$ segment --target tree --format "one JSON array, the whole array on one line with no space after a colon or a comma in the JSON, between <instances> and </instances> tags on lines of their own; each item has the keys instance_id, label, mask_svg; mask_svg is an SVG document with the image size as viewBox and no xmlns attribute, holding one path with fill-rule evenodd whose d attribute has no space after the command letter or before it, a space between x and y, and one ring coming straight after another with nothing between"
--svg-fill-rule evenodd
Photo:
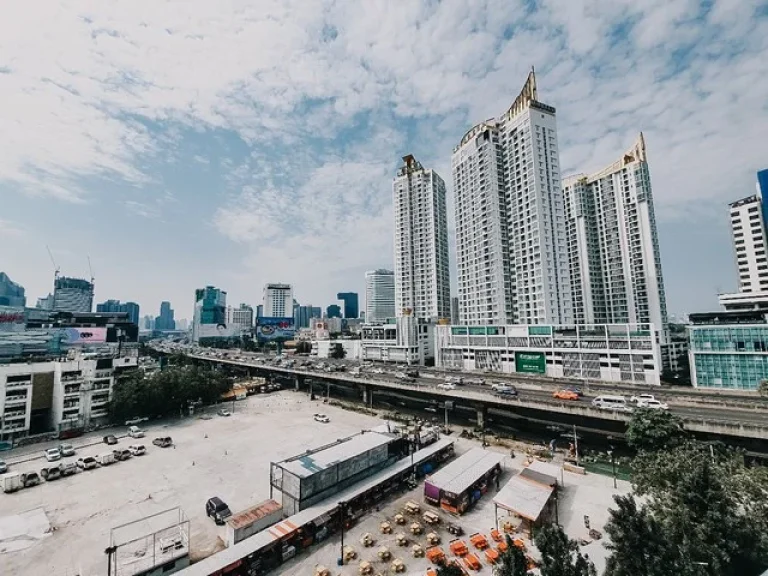
<instances>
[{"instance_id":1,"label":"tree","mask_svg":"<svg viewBox=\"0 0 768 576\"><path fill-rule=\"evenodd\" d=\"M510 537L507 535L506 540L507 548L500 556L498 565L495 572L495 576L527 576L528 572L527 565L528 561L523 550L514 545Z\"/></svg>"},{"instance_id":2,"label":"tree","mask_svg":"<svg viewBox=\"0 0 768 576\"><path fill-rule=\"evenodd\" d=\"M335 343L331 349L329 355L330 358L340 360L346 358L346 351L341 343Z\"/></svg>"},{"instance_id":3,"label":"tree","mask_svg":"<svg viewBox=\"0 0 768 576\"><path fill-rule=\"evenodd\" d=\"M297 354L310 354L312 349L311 342L305 340L297 342L295 350Z\"/></svg>"},{"instance_id":4,"label":"tree","mask_svg":"<svg viewBox=\"0 0 768 576\"><path fill-rule=\"evenodd\" d=\"M685 438L686 434L682 422L679 417L666 410L650 409L636 409L628 425L626 436L627 443L630 447L638 451L657 451L677 445Z\"/></svg>"},{"instance_id":5,"label":"tree","mask_svg":"<svg viewBox=\"0 0 768 576\"><path fill-rule=\"evenodd\" d=\"M758 391L761 397L768 397L768 379L762 379L758 386Z\"/></svg>"},{"instance_id":6,"label":"tree","mask_svg":"<svg viewBox=\"0 0 768 576\"><path fill-rule=\"evenodd\" d=\"M464 576L462 569L454 563L448 563L450 564L445 564L437 568L437 576Z\"/></svg>"},{"instance_id":7,"label":"tree","mask_svg":"<svg viewBox=\"0 0 768 576\"><path fill-rule=\"evenodd\" d=\"M561 526L554 524L549 524L540 529L535 538L535 542L542 557L542 562L540 570L542 576L596 576L597 572L593 564L577 550L578 546L576 542L568 538Z\"/></svg>"}]
</instances>

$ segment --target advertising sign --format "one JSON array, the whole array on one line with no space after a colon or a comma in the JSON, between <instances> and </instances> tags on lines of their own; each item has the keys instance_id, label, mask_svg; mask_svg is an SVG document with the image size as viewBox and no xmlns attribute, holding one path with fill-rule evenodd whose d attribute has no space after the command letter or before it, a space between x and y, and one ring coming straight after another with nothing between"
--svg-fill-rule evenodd
<instances>
[{"instance_id":1,"label":"advertising sign","mask_svg":"<svg viewBox=\"0 0 768 576\"><path fill-rule=\"evenodd\" d=\"M199 324L198 338L229 338L238 337L240 334L240 324L231 324L219 323L217 324Z\"/></svg>"},{"instance_id":2,"label":"advertising sign","mask_svg":"<svg viewBox=\"0 0 768 576\"><path fill-rule=\"evenodd\" d=\"M519 352L515 352L515 367L516 371L521 373L544 374L546 373L546 360L544 352Z\"/></svg>"},{"instance_id":3,"label":"advertising sign","mask_svg":"<svg viewBox=\"0 0 768 576\"><path fill-rule=\"evenodd\" d=\"M6 331L17 332L25 330L25 317L23 308L0 306L0 331Z\"/></svg>"},{"instance_id":4,"label":"advertising sign","mask_svg":"<svg viewBox=\"0 0 768 576\"><path fill-rule=\"evenodd\" d=\"M295 334L294 321L294 317L258 317L256 320L256 339L263 341L276 341L278 340L285 341L293 339Z\"/></svg>"},{"instance_id":5,"label":"advertising sign","mask_svg":"<svg viewBox=\"0 0 768 576\"><path fill-rule=\"evenodd\" d=\"M66 328L62 330L62 343L68 345L80 345L94 343L105 343L107 340L107 328L103 327L89 327L87 328Z\"/></svg>"}]
</instances>

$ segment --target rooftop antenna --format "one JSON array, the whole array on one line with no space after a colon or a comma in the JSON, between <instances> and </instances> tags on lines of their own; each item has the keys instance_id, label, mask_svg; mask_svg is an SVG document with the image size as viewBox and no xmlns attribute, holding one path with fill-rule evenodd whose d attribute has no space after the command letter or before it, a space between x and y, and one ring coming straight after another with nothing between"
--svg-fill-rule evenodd
<instances>
[{"instance_id":1,"label":"rooftop antenna","mask_svg":"<svg viewBox=\"0 0 768 576\"><path fill-rule=\"evenodd\" d=\"M60 271L60 267L57 265L50 249L48 245L45 246L47 250L55 271L55 279L57 279L59 275Z\"/></svg>"}]
</instances>

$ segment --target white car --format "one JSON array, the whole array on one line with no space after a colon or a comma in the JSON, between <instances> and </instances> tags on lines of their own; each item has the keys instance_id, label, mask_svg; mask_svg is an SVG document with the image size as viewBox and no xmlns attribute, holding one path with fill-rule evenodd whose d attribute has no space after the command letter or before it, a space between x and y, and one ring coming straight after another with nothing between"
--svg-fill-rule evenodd
<instances>
[{"instance_id":1,"label":"white car","mask_svg":"<svg viewBox=\"0 0 768 576\"><path fill-rule=\"evenodd\" d=\"M60 444L58 448L62 457L67 457L74 456L76 452L72 444Z\"/></svg>"},{"instance_id":2,"label":"white car","mask_svg":"<svg viewBox=\"0 0 768 576\"><path fill-rule=\"evenodd\" d=\"M451 382L445 382L437 385L438 390L439 389L446 390L454 390L456 389L456 385Z\"/></svg>"},{"instance_id":3,"label":"white car","mask_svg":"<svg viewBox=\"0 0 768 576\"><path fill-rule=\"evenodd\" d=\"M324 423L328 423L330 422L330 418L326 415L322 414L314 414L314 420L318 422Z\"/></svg>"},{"instance_id":4,"label":"white car","mask_svg":"<svg viewBox=\"0 0 768 576\"><path fill-rule=\"evenodd\" d=\"M656 401L656 397L652 394L639 394L641 395L632 396L630 399L631 402L638 404L644 402L652 401Z\"/></svg>"},{"instance_id":5,"label":"white car","mask_svg":"<svg viewBox=\"0 0 768 576\"><path fill-rule=\"evenodd\" d=\"M146 453L146 449L144 445L140 444L135 444L137 445L131 445L127 448L133 456L140 456L145 454Z\"/></svg>"},{"instance_id":6,"label":"white car","mask_svg":"<svg viewBox=\"0 0 768 576\"><path fill-rule=\"evenodd\" d=\"M52 462L57 461L61 459L61 451L57 448L51 448L46 450L45 450L44 454L47 461Z\"/></svg>"},{"instance_id":7,"label":"white car","mask_svg":"<svg viewBox=\"0 0 768 576\"><path fill-rule=\"evenodd\" d=\"M667 410L668 406L667 404L654 399L655 400L651 400L641 401L637 403L637 407L640 408L654 409L663 410Z\"/></svg>"}]
</instances>

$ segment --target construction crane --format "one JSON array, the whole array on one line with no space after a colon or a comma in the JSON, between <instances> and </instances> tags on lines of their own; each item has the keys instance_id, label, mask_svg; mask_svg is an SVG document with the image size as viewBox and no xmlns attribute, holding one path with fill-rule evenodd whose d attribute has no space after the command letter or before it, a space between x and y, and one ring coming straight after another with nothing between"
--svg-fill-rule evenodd
<instances>
[{"instance_id":1,"label":"construction crane","mask_svg":"<svg viewBox=\"0 0 768 576\"><path fill-rule=\"evenodd\" d=\"M59 275L60 271L60 267L57 265L50 249L48 245L45 245L52 263L55 271L55 279L57 279Z\"/></svg>"},{"instance_id":2,"label":"construction crane","mask_svg":"<svg viewBox=\"0 0 768 576\"><path fill-rule=\"evenodd\" d=\"M90 257L88 254L87 257L90 275L90 281L92 285L94 282L94 277L92 268L91 263Z\"/></svg>"}]
</instances>

